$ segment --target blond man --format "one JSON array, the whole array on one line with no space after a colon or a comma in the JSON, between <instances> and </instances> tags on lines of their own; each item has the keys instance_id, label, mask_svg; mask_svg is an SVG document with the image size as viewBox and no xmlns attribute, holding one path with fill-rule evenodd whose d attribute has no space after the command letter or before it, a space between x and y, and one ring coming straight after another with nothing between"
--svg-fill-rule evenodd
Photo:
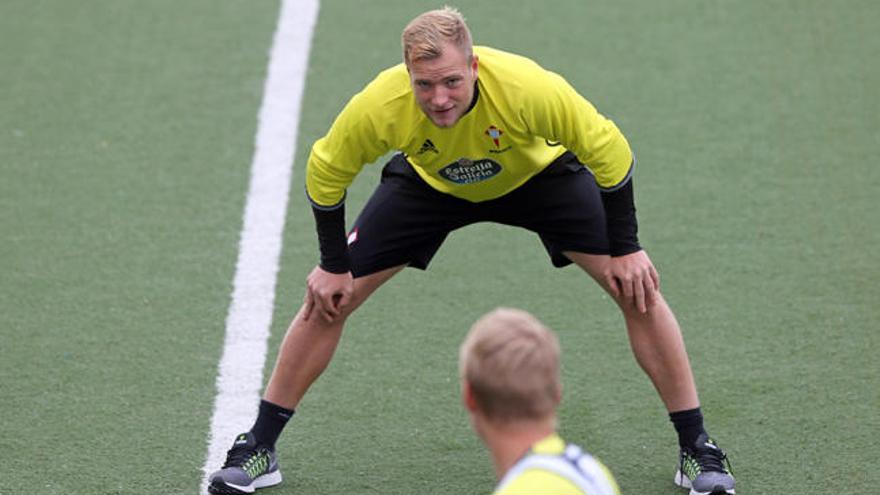
<instances>
[{"instance_id":1,"label":"blond man","mask_svg":"<svg viewBox=\"0 0 880 495\"><path fill-rule=\"evenodd\" d=\"M499 483L494 493L498 495L619 495L619 489L609 470L577 445L565 443L557 433L556 409L561 399L560 348L555 334L527 312L514 309L500 308L482 317L473 326L460 348L459 362L463 401L473 427L490 451Z\"/></svg>"},{"instance_id":2,"label":"blond man","mask_svg":"<svg viewBox=\"0 0 880 495\"><path fill-rule=\"evenodd\" d=\"M576 264L608 291L622 311L635 357L652 381L667 409L679 436L682 473L675 482L693 488L692 494L733 493L733 479L720 463L724 455L705 434L696 388L677 321L659 291L659 278L651 260L639 244L632 183L633 155L623 133L561 77L524 57L474 44L461 13L446 7L417 16L402 32L403 63L383 71L348 103L325 135L314 144L306 168L306 190L316 220L321 260L307 278L304 302L287 331L252 430L237 436L224 467L209 478L213 493L246 493L282 482L274 452L275 442L307 390L328 365L340 339L346 319L378 288L407 266L424 270L451 230L482 222L496 222L537 233L555 267ZM344 194L363 166L391 151L399 152L384 166L381 182L348 232L345 225Z\"/></svg>"}]
</instances>

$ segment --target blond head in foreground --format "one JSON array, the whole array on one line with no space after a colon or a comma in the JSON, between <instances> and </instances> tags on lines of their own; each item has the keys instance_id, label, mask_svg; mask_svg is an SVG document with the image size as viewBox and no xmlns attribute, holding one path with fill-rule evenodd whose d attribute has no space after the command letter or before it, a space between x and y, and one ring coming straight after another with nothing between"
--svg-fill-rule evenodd
<instances>
[{"instance_id":1,"label":"blond head in foreground","mask_svg":"<svg viewBox=\"0 0 880 495\"><path fill-rule=\"evenodd\" d=\"M543 421L555 416L555 410L561 399L560 358L560 347L555 334L529 313L518 309L500 308L480 318L472 327L460 349L460 372L463 384L472 399L477 412L492 422L505 423L524 421Z\"/></svg>"}]
</instances>

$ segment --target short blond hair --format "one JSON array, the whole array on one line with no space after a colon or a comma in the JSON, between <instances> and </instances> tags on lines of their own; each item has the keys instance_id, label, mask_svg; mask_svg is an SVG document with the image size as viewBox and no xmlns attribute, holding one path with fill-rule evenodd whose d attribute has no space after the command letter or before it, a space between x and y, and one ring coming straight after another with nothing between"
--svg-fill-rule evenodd
<instances>
[{"instance_id":1,"label":"short blond hair","mask_svg":"<svg viewBox=\"0 0 880 495\"><path fill-rule=\"evenodd\" d=\"M444 8L426 12L413 19L404 29L401 37L404 61L408 66L412 61L430 60L441 56L445 43L450 43L457 47L470 58L472 54L472 38L464 18L458 10L452 7L446 6Z\"/></svg>"},{"instance_id":2,"label":"short blond hair","mask_svg":"<svg viewBox=\"0 0 880 495\"><path fill-rule=\"evenodd\" d=\"M470 387L478 409L489 419L500 422L508 422L522 420L541 420L553 415L561 397L560 348L556 335L533 316L521 309L499 308L481 318L474 324L461 346L459 360L461 377Z\"/></svg>"}]
</instances>

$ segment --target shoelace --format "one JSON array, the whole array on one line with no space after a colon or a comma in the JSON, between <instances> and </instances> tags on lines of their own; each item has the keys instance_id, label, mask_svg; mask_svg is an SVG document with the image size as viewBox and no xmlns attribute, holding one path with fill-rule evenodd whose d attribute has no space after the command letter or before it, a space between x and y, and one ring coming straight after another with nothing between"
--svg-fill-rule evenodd
<instances>
[{"instance_id":1,"label":"shoelace","mask_svg":"<svg viewBox=\"0 0 880 495\"><path fill-rule=\"evenodd\" d=\"M729 472L732 476L733 472L730 462L725 453L719 448L706 447L698 450L692 451L692 455L696 458L698 463L703 471L724 472Z\"/></svg>"},{"instance_id":2,"label":"shoelace","mask_svg":"<svg viewBox=\"0 0 880 495\"><path fill-rule=\"evenodd\" d=\"M250 458L258 454L260 450L251 448L247 445L243 445L239 446L236 446L229 450L226 460L222 468L235 467L240 467L246 464Z\"/></svg>"}]
</instances>

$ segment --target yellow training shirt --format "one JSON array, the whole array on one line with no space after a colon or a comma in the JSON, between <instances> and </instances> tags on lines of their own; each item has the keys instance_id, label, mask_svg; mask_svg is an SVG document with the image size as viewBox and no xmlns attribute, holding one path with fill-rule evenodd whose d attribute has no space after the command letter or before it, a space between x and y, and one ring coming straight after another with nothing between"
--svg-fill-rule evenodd
<instances>
[{"instance_id":1,"label":"yellow training shirt","mask_svg":"<svg viewBox=\"0 0 880 495\"><path fill-rule=\"evenodd\" d=\"M553 434L535 444L529 452L508 471L499 483L494 495L620 495L617 484L610 472L605 466L575 445L567 445L558 435Z\"/></svg>"},{"instance_id":2,"label":"yellow training shirt","mask_svg":"<svg viewBox=\"0 0 880 495\"><path fill-rule=\"evenodd\" d=\"M632 153L625 138L612 121L604 117L560 76L544 69L528 58L477 45L473 52L479 57L476 105L450 128L438 128L421 110L416 101L405 64L400 64L382 72L347 104L324 137L314 144L307 164L306 187L310 199L318 207L334 207L343 201L346 189L364 165L395 149L403 152L418 174L434 189L473 202L479 202L499 197L520 186L567 150L572 151L593 173L600 188L610 189L626 181L632 161Z\"/></svg>"}]
</instances>

